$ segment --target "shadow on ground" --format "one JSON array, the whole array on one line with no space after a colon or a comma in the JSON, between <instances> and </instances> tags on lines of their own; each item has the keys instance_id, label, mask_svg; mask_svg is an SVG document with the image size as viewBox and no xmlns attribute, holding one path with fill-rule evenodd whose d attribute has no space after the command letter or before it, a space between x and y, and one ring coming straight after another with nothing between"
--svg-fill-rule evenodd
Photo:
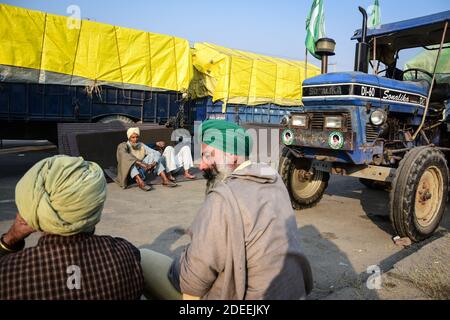
<instances>
[{"instance_id":1,"label":"shadow on ground","mask_svg":"<svg viewBox=\"0 0 450 320\"><path fill-rule=\"evenodd\" d=\"M333 196L337 196L359 200L362 208L365 213L360 218L370 220L379 228L383 231L394 236L395 232L391 224L389 214L389 192L380 190L370 189L359 183L354 183L353 179L340 177L331 181L326 193L328 195ZM447 208L441 223L441 227L450 231L450 207L448 201Z\"/></svg>"},{"instance_id":2,"label":"shadow on ground","mask_svg":"<svg viewBox=\"0 0 450 320\"><path fill-rule=\"evenodd\" d=\"M313 271L314 283L314 288L312 293L308 298L312 300L325 299L379 299L376 291L368 289L366 285L367 280L371 274L360 274L355 271L347 255L332 241L336 236L330 233L320 233L318 229L312 225L307 225L298 229L298 237L306 256L309 260Z\"/></svg>"},{"instance_id":3,"label":"shadow on ground","mask_svg":"<svg viewBox=\"0 0 450 320\"><path fill-rule=\"evenodd\" d=\"M173 258L180 255L186 247L185 245L181 245L174 248L176 242L184 236L187 236L186 232L183 228L177 227L172 227L161 233L151 244L141 246L140 249L149 249L163 254L169 256Z\"/></svg>"}]
</instances>

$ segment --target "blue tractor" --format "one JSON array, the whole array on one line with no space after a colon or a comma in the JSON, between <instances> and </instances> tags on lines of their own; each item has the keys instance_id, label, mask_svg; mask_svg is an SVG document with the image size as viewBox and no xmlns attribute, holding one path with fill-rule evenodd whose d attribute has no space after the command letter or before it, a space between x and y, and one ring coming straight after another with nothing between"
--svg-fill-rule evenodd
<instances>
[{"instance_id":1,"label":"blue tractor","mask_svg":"<svg viewBox=\"0 0 450 320\"><path fill-rule=\"evenodd\" d=\"M422 47L437 52L437 62L443 49L448 48L450 41L450 11L385 25L375 29L367 29L367 13L360 7L363 18L363 27L355 32L353 39L357 40L354 71L324 74L307 80L303 83L303 111L293 113L282 120L281 139L284 146L279 165L280 173L290 193L292 204L295 209L312 207L320 201L332 174L344 175L359 178L366 186L390 189L390 216L395 233L401 237L408 237L413 241L421 241L432 235L439 225L445 211L448 193L449 173L448 165L450 148L450 94L449 83L436 82L436 64L433 72L419 68L404 70L396 68L400 50ZM369 63L376 69L374 63L385 65L385 70L369 74Z\"/></svg>"}]
</instances>

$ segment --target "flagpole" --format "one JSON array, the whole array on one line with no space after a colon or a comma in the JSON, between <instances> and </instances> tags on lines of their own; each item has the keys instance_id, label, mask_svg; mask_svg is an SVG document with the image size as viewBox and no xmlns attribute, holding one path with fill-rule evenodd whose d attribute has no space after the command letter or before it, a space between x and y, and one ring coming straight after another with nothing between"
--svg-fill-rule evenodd
<instances>
[{"instance_id":1,"label":"flagpole","mask_svg":"<svg viewBox=\"0 0 450 320\"><path fill-rule=\"evenodd\" d=\"M305 48L305 76L304 78L306 81L307 77L308 61L308 50L309 49Z\"/></svg>"},{"instance_id":2,"label":"flagpole","mask_svg":"<svg viewBox=\"0 0 450 320\"><path fill-rule=\"evenodd\" d=\"M373 67L374 71L373 69L375 75L379 74L378 73L378 68L375 64L377 59L377 50L376 50L377 48L376 37L374 37L373 42L373 60L374 62Z\"/></svg>"}]
</instances>

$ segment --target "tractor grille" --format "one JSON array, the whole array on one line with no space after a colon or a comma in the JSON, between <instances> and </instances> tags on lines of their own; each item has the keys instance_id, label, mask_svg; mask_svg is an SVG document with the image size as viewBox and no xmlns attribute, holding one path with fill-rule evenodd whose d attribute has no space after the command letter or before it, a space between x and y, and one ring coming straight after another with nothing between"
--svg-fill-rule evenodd
<instances>
[{"instance_id":1,"label":"tractor grille","mask_svg":"<svg viewBox=\"0 0 450 320\"><path fill-rule=\"evenodd\" d=\"M311 129L322 130L324 130L325 118L325 116L341 116L339 115L345 116L343 125L346 130L346 131L351 132L352 130L350 113L331 113L315 112L310 114Z\"/></svg>"},{"instance_id":2,"label":"tractor grille","mask_svg":"<svg viewBox=\"0 0 450 320\"><path fill-rule=\"evenodd\" d=\"M322 113L313 113L311 117L311 129L315 129L322 130L324 126L324 114Z\"/></svg>"},{"instance_id":3,"label":"tractor grille","mask_svg":"<svg viewBox=\"0 0 450 320\"><path fill-rule=\"evenodd\" d=\"M379 134L375 126L369 123L367 124L366 125L366 142L368 143L372 143L375 141Z\"/></svg>"}]
</instances>

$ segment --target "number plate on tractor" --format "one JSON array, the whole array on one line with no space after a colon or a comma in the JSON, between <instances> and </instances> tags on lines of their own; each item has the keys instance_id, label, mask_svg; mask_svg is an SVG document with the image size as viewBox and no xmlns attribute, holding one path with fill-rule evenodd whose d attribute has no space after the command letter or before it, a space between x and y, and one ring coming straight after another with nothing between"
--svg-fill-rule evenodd
<instances>
[{"instance_id":1,"label":"number plate on tractor","mask_svg":"<svg viewBox=\"0 0 450 320\"><path fill-rule=\"evenodd\" d=\"M312 163L312 168L314 168L316 170L326 172L331 172L332 166L333 165L329 162L327 162L315 160Z\"/></svg>"}]
</instances>

